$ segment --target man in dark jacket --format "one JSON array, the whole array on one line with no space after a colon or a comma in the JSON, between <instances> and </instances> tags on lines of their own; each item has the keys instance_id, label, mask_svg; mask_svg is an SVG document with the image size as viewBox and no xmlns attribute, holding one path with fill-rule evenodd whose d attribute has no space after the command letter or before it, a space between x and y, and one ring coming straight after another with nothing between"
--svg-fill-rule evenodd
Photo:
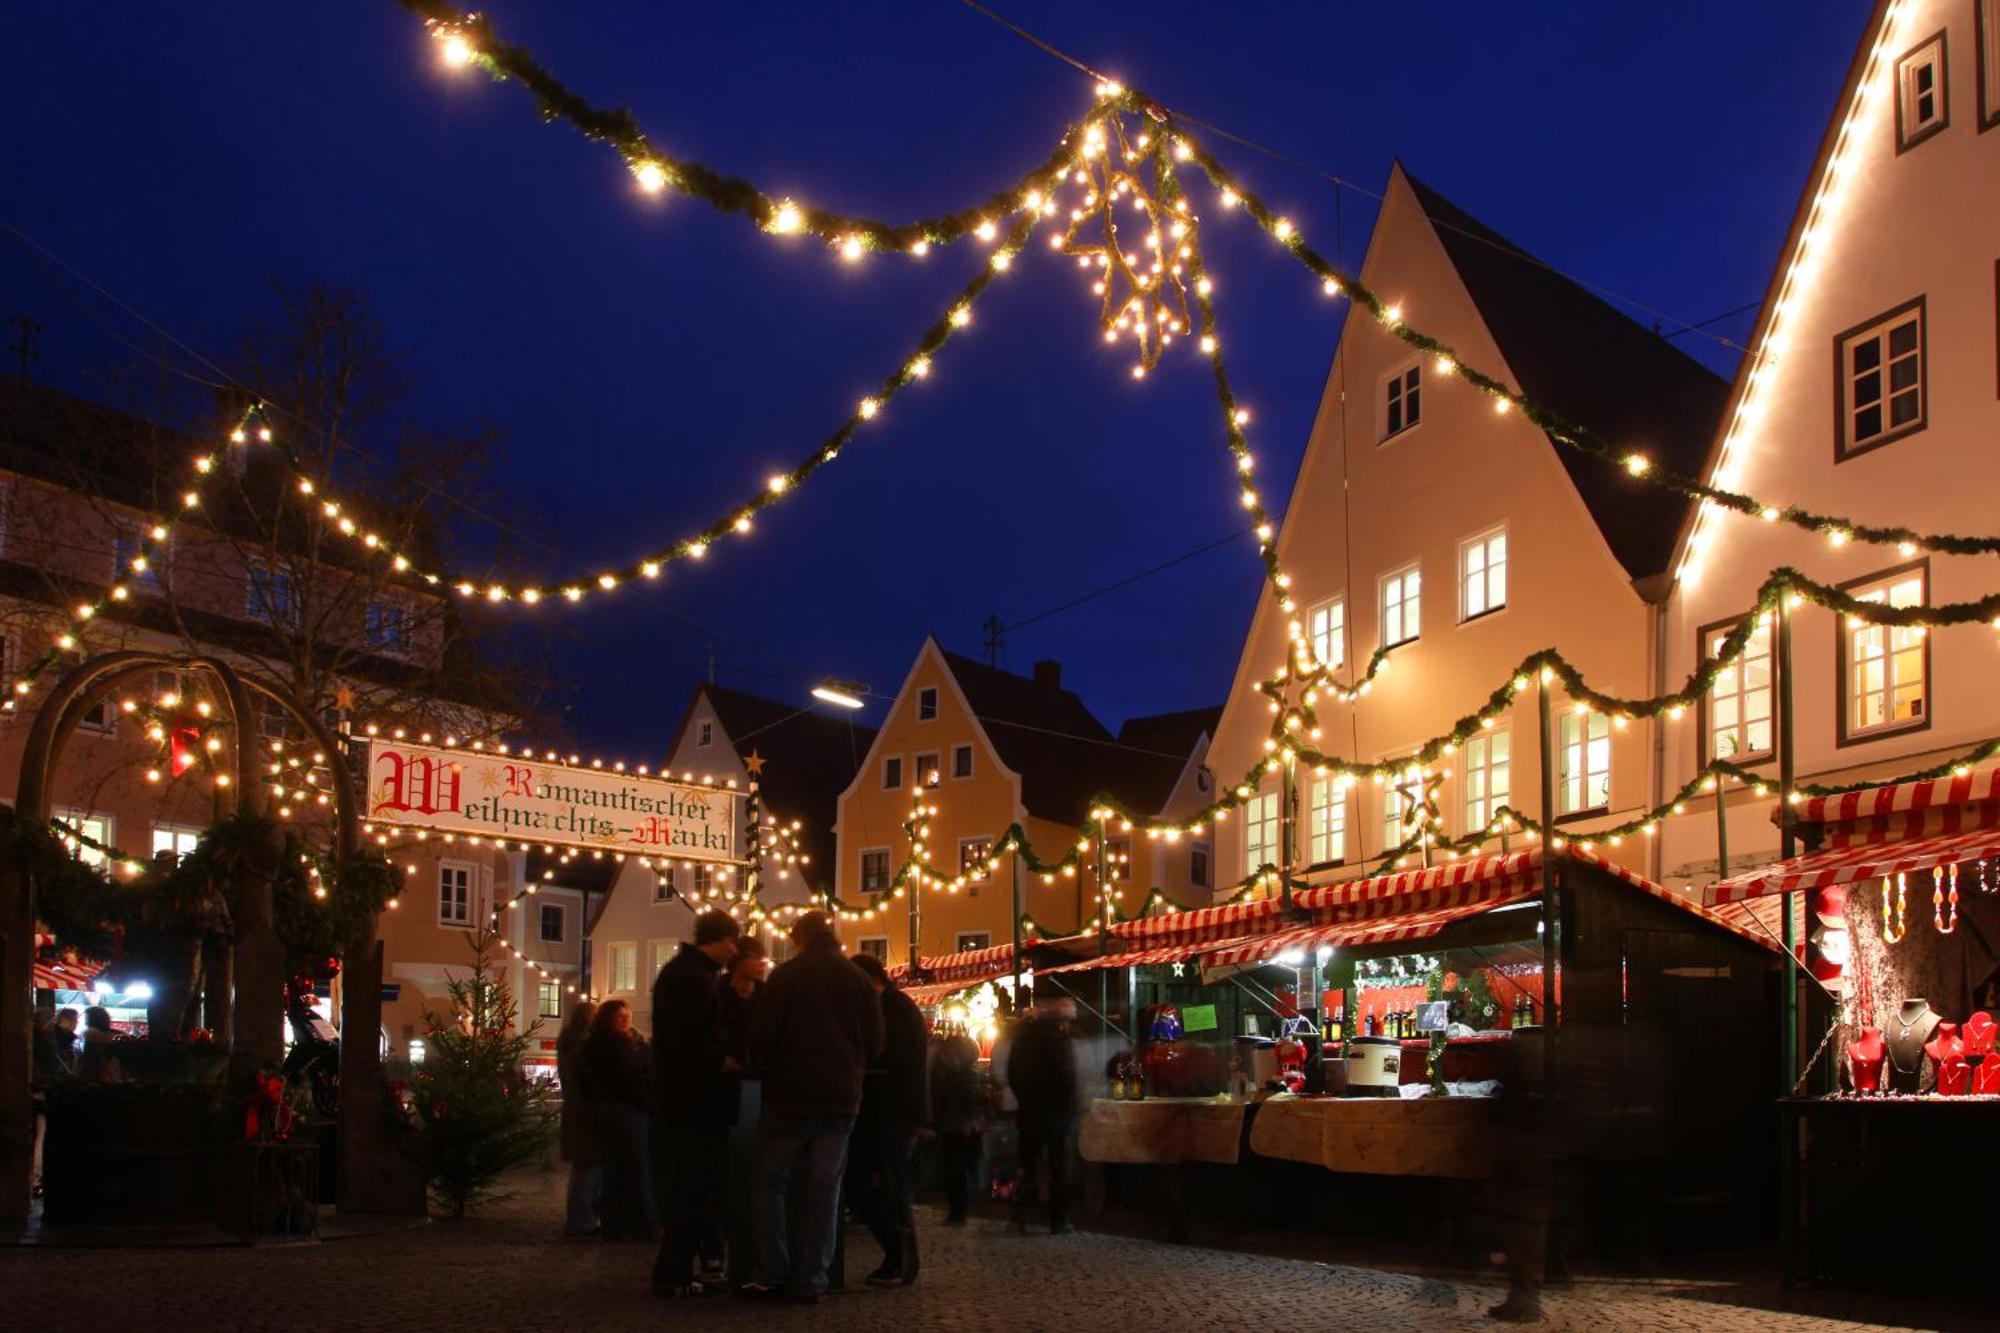
<instances>
[{"instance_id":1,"label":"man in dark jacket","mask_svg":"<svg viewBox=\"0 0 2000 1333\"><path fill-rule=\"evenodd\" d=\"M664 1296L702 1295L703 1286L694 1279L693 1263L709 1199L720 1188L727 1128L733 1116L736 1085L728 1076L738 1067L731 1055L718 978L737 951L738 924L727 912L710 908L696 918L693 943L685 943L657 977L652 990L653 1054L657 1109L673 1138L674 1158L662 1245L653 1269L653 1287Z\"/></svg>"},{"instance_id":2,"label":"man in dark jacket","mask_svg":"<svg viewBox=\"0 0 2000 1333\"><path fill-rule=\"evenodd\" d=\"M1016 1100L1020 1174L1015 1207L1016 1230L1026 1230L1024 1196L1029 1192L1043 1158L1047 1161L1049 1226L1054 1235L1071 1231L1067 1218L1069 1158L1080 1107L1080 1094L1070 1032L1074 1014L1073 1001L1039 1002L1016 1030L1006 1065L1006 1081Z\"/></svg>"},{"instance_id":3,"label":"man in dark jacket","mask_svg":"<svg viewBox=\"0 0 2000 1333\"><path fill-rule=\"evenodd\" d=\"M863 954L852 960L881 999L885 1041L881 1059L865 1074L862 1106L856 1128L855 1154L862 1179L873 1178L874 1185L858 1192L863 1218L884 1253L883 1262L867 1281L878 1286L907 1285L916 1279L919 1261L914 1219L914 1152L919 1130L929 1119L927 1064L928 1033L919 1007L893 984L881 959Z\"/></svg>"},{"instance_id":4,"label":"man in dark jacket","mask_svg":"<svg viewBox=\"0 0 2000 1333\"><path fill-rule=\"evenodd\" d=\"M752 1016L750 1051L753 1068L764 1073L763 1107L757 1137L759 1279L739 1289L746 1296L790 1296L814 1302L824 1295L836 1239L841 1178L861 1096L864 1069L883 1048L881 1003L864 977L845 959L826 913L808 912L790 930L797 955L774 971ZM785 1202L797 1183L799 1254L792 1254Z\"/></svg>"}]
</instances>

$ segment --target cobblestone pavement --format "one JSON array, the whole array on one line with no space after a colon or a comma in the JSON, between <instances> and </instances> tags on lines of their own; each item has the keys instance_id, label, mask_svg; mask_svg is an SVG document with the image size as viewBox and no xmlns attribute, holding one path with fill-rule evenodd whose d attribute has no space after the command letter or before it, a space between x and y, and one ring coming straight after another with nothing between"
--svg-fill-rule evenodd
<instances>
[{"instance_id":1,"label":"cobblestone pavement","mask_svg":"<svg viewBox=\"0 0 2000 1333\"><path fill-rule=\"evenodd\" d=\"M661 1302L648 1288L651 1247L559 1241L560 1176L536 1171L521 1178L522 1194L474 1219L296 1247L176 1249L0 1248L0 1330L102 1329L367 1330L668 1328L971 1331L1291 1329L1493 1329L1483 1311L1501 1295L1498 1286L1090 1233L1019 1236L991 1217L958 1230L939 1228L935 1209L922 1214L925 1272L915 1288L840 1292L813 1309L755 1304L719 1297L684 1303ZM1754 1308L1757 1291L1721 1284L1586 1281L1546 1297L1547 1329L1854 1330L1869 1327L1992 1327L1987 1313L1867 1304L1821 1292L1790 1297L1783 1308ZM850 1272L863 1274L876 1253L859 1230L851 1233Z\"/></svg>"}]
</instances>

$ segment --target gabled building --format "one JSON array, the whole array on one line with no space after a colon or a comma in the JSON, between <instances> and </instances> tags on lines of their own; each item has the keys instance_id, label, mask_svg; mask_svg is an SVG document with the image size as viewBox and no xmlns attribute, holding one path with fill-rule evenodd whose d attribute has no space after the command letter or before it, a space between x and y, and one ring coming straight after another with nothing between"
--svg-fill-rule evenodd
<instances>
[{"instance_id":1,"label":"gabled building","mask_svg":"<svg viewBox=\"0 0 2000 1333\"><path fill-rule=\"evenodd\" d=\"M895 882L910 853L903 825L922 790L939 811L930 822L933 871L948 879L966 875L958 890L926 889L921 903L919 951L924 958L1003 944L1012 939L1016 856L995 851L1009 826L1021 826L1036 857L1055 862L1077 844L1095 795L1111 794L1136 816L1191 809L1207 800L1203 763L1213 710L1132 719L1115 735L1062 682L1059 662L1040 662L1024 677L945 650L927 637L859 769L839 799L837 898L860 917L841 921L848 946L900 965L908 959L910 937L909 900L894 893ZM1178 902L1189 901L1191 877L1207 871L1208 843L1154 841L1128 828L1105 839L1109 875L1128 912L1157 890ZM1045 881L1021 860L1022 913L1050 932L1065 933L1097 920L1094 877L1074 874Z\"/></svg>"},{"instance_id":2,"label":"gabled building","mask_svg":"<svg viewBox=\"0 0 2000 1333\"><path fill-rule=\"evenodd\" d=\"M759 902L768 907L802 907L834 886L836 802L876 736L873 729L852 720L710 683L697 687L681 720L665 770L666 774L748 792L754 761L764 824ZM694 912L725 901L742 871L694 861L653 868L629 859L619 866L609 894L590 927L592 984L597 994L628 999L640 1030L649 1032L651 983L659 970L691 933ZM780 923L773 923L765 937L780 957L787 943Z\"/></svg>"},{"instance_id":3,"label":"gabled building","mask_svg":"<svg viewBox=\"0 0 2000 1333\"><path fill-rule=\"evenodd\" d=\"M1686 504L1615 466L1556 445L1537 425L1452 376L1453 366L1415 353L1365 311L1349 312L1276 544L1298 611L1288 616L1266 588L1257 607L1208 763L1224 787L1250 786L1250 801L1216 828L1220 889L1281 861L1280 774L1262 769L1273 714L1256 685L1288 666L1293 618L1316 657L1352 686L1378 647L1389 648L1388 670L1352 705L1320 699L1322 752L1372 763L1406 754L1484 704L1531 652L1560 645L1599 689L1643 695L1653 678L1660 584ZM1727 385L1655 332L1638 325L1397 167L1390 180L1360 276L1407 320L1456 348L1461 357L1563 415L1661 463L1692 471L1714 433ZM1612 824L1648 807L1655 780L1647 732L1557 700L1557 818L1574 833ZM1355 875L1410 836L1406 795L1393 784L1356 786L1300 768L1291 864L1318 879ZM1485 826L1502 804L1538 817L1540 746L1535 691L1527 689L1510 714L1445 762L1431 795L1452 837Z\"/></svg>"},{"instance_id":4,"label":"gabled building","mask_svg":"<svg viewBox=\"0 0 2000 1333\"><path fill-rule=\"evenodd\" d=\"M1992 535L2000 524L2000 76L2000 3L1995 0L1883 0L1872 14L1801 200L1730 405L1702 472L1716 486L1826 515L1935 533ZM1892 776L1937 764L2000 732L2000 705L1993 696L1994 634L1981 625L1935 631L1878 627L1807 604L1791 612L1796 773L1802 782L1831 783ZM1956 556L1856 542L1710 507L1691 518L1677 550L1665 655L1667 681L1678 685L1752 609L1760 584L1774 568L1792 567L1861 598L1905 606L1978 599L2000 587L1992 555ZM1779 705L1771 625L1762 625L1742 662L1725 670L1707 702L1664 736L1668 791L1720 756L1776 776ZM1665 831L1657 874L1669 881L1703 882L1718 868L1714 805L1701 800ZM1735 869L1776 855L1779 840L1765 801L1736 786L1728 805L1729 848Z\"/></svg>"}]
</instances>

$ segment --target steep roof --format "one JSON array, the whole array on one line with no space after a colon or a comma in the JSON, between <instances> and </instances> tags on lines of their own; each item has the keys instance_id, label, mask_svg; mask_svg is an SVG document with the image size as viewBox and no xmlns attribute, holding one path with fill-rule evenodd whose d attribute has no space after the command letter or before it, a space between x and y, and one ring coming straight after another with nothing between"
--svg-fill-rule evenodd
<instances>
[{"instance_id":1,"label":"steep roof","mask_svg":"<svg viewBox=\"0 0 2000 1333\"><path fill-rule=\"evenodd\" d=\"M1406 179L1523 393L1614 446L1644 453L1656 464L1691 476L1700 473L1727 401L1729 385L1651 329L1646 329L1406 173ZM1614 555L1635 581L1665 571L1690 502L1675 492L1632 476L1614 463L1550 442Z\"/></svg>"},{"instance_id":2,"label":"steep roof","mask_svg":"<svg viewBox=\"0 0 2000 1333\"><path fill-rule=\"evenodd\" d=\"M1166 799L1201 731L1189 727L1202 714L1212 721L1219 709L1133 720L1144 743L1128 739L1124 731L1114 737L1073 692L1052 681L1023 677L951 652L940 650L983 729L1006 765L1022 776L1022 800L1030 814L1071 826L1086 822L1092 796L1106 791L1140 811L1157 811ZM1186 745L1177 751L1173 747L1184 736Z\"/></svg>"},{"instance_id":3,"label":"steep roof","mask_svg":"<svg viewBox=\"0 0 2000 1333\"><path fill-rule=\"evenodd\" d=\"M836 864L834 830L839 795L848 786L875 738L874 728L717 684L702 684L689 704L690 715L697 700L706 697L739 757L755 752L767 760L760 777L760 794L767 811L775 817L803 822L798 841L810 859L803 876L815 888L830 888Z\"/></svg>"}]
</instances>

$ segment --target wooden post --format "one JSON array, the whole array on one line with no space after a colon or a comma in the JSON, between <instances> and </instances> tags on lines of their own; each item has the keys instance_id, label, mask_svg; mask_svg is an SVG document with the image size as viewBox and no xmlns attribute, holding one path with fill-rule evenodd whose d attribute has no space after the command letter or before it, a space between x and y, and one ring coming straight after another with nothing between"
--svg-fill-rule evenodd
<instances>
[{"instance_id":1,"label":"wooden post","mask_svg":"<svg viewBox=\"0 0 2000 1333\"><path fill-rule=\"evenodd\" d=\"M1022 872L1022 851L1017 843L1012 853L1012 913L1011 917L1012 949L1011 973L1013 980L1012 998L1015 1011L1019 1013L1022 991L1021 982L1023 947L1023 934L1022 919L1024 915Z\"/></svg>"},{"instance_id":2,"label":"wooden post","mask_svg":"<svg viewBox=\"0 0 2000 1333\"><path fill-rule=\"evenodd\" d=\"M1296 757L1287 748L1282 757L1280 805L1280 836L1278 869L1280 878L1280 894L1283 912L1288 918L1293 910L1291 886L1295 836L1297 791L1295 772Z\"/></svg>"},{"instance_id":3,"label":"wooden post","mask_svg":"<svg viewBox=\"0 0 2000 1333\"><path fill-rule=\"evenodd\" d=\"M1724 797L1729 774L1718 772L1714 775L1717 848L1718 852L1718 880L1729 877L1729 861L1726 808Z\"/></svg>"},{"instance_id":4,"label":"wooden post","mask_svg":"<svg viewBox=\"0 0 2000 1333\"><path fill-rule=\"evenodd\" d=\"M1780 854L1786 861L1796 855L1796 834L1792 798L1795 788L1793 663L1788 593L1780 597L1777 607L1776 671L1778 683L1778 733ZM1782 894L1784 967L1782 971L1780 1096L1790 1096L1798 1076L1798 982L1797 929L1795 919L1796 893ZM1798 1121L1780 1116L1780 1237L1783 1280L1790 1282L1797 1272L1799 1183L1798 1160Z\"/></svg>"},{"instance_id":5,"label":"wooden post","mask_svg":"<svg viewBox=\"0 0 2000 1333\"><path fill-rule=\"evenodd\" d=\"M1540 678L1538 697L1542 855L1540 869L1543 976L1543 1077L1545 1087L1552 1088L1555 1077L1555 1042L1557 1026L1557 996L1558 926L1555 874L1555 758L1556 738L1552 725L1552 709L1547 674Z\"/></svg>"}]
</instances>

